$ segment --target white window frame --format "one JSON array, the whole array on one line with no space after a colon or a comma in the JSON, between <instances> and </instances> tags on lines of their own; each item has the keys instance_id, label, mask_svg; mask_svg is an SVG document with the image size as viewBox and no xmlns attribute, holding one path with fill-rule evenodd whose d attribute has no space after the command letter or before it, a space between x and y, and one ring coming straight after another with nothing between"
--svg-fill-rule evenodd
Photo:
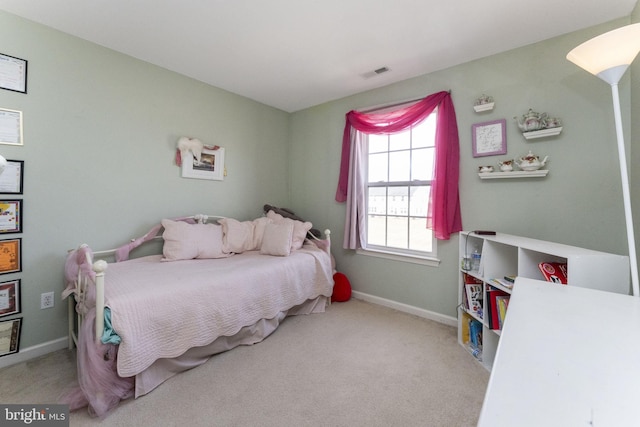
<instances>
[{"instance_id":1,"label":"white window frame","mask_svg":"<svg viewBox=\"0 0 640 427\"><path fill-rule=\"evenodd\" d=\"M365 184L366 204L364 219L365 225L364 247L356 250L359 254L401 261L434 266L439 265L440 261L437 257L437 240L432 231L432 252L427 252L381 245L373 245L368 243L369 211L369 204L368 189L374 187L386 188L395 187L409 187L419 185L432 185L432 180L396 181L385 181L379 184L374 184L368 183L368 178ZM367 156L365 176L368 177L369 159L369 155L368 136L365 140L367 145ZM397 216L390 213L387 208L384 217ZM413 150L425 147L412 147L408 150ZM411 218L410 211L406 215L407 218ZM436 109L432 114L438 114Z\"/></svg>"}]
</instances>

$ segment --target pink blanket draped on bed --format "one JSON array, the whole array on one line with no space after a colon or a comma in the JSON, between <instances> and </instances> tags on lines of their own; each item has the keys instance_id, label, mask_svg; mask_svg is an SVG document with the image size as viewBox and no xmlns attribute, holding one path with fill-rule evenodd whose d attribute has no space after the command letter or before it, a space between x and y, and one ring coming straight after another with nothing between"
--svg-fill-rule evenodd
<instances>
[{"instance_id":1,"label":"pink blanket draped on bed","mask_svg":"<svg viewBox=\"0 0 640 427\"><path fill-rule=\"evenodd\" d=\"M256 250L225 259L160 262L161 255L144 257L108 266L105 303L111 310L113 328L122 338L118 358L118 374L123 377L136 375L152 364L156 359L177 357L190 348L208 344L219 336L234 335L241 327L251 325L263 318L272 318L279 312L321 295L331 296L333 281L329 255L312 245L308 245L286 257L261 256Z\"/></svg>"}]
</instances>

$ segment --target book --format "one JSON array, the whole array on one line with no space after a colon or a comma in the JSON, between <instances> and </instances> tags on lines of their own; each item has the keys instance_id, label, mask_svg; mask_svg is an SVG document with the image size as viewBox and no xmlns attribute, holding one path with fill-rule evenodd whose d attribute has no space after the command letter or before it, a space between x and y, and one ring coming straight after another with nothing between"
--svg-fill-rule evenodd
<instances>
[{"instance_id":1,"label":"book","mask_svg":"<svg viewBox=\"0 0 640 427\"><path fill-rule=\"evenodd\" d=\"M482 350L482 324L474 319L470 319L469 322L470 346L475 349Z\"/></svg>"},{"instance_id":2,"label":"book","mask_svg":"<svg viewBox=\"0 0 640 427\"><path fill-rule=\"evenodd\" d=\"M553 262L540 262L538 266L543 276L547 281L556 283L567 284L567 263Z\"/></svg>"},{"instance_id":3,"label":"book","mask_svg":"<svg viewBox=\"0 0 640 427\"><path fill-rule=\"evenodd\" d=\"M507 310L509 300L510 296L498 296L496 297L496 301L498 308L498 313L499 325L500 329L502 329Z\"/></svg>"},{"instance_id":4,"label":"book","mask_svg":"<svg viewBox=\"0 0 640 427\"><path fill-rule=\"evenodd\" d=\"M488 313L487 318L490 329L496 330L500 330L502 323L500 317L500 310L497 299L500 297L511 297L508 293L500 289L489 287L487 289L487 309Z\"/></svg>"},{"instance_id":5,"label":"book","mask_svg":"<svg viewBox=\"0 0 640 427\"><path fill-rule=\"evenodd\" d=\"M481 284L465 284L465 293L467 298L468 306L469 311L474 314L480 318L482 318L483 293Z\"/></svg>"},{"instance_id":6,"label":"book","mask_svg":"<svg viewBox=\"0 0 640 427\"><path fill-rule=\"evenodd\" d=\"M490 283L499 285L508 289L512 289L514 283L504 279L495 278L490 280Z\"/></svg>"},{"instance_id":7,"label":"book","mask_svg":"<svg viewBox=\"0 0 640 427\"><path fill-rule=\"evenodd\" d=\"M509 282L513 284L514 283L517 276L513 275L507 275L509 276L504 276L504 280Z\"/></svg>"}]
</instances>

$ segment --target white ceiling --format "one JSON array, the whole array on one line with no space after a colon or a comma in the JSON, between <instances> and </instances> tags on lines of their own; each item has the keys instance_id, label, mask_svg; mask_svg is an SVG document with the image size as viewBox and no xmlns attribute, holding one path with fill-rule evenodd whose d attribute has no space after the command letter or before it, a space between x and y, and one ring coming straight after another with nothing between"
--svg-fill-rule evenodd
<instances>
[{"instance_id":1,"label":"white ceiling","mask_svg":"<svg viewBox=\"0 0 640 427\"><path fill-rule=\"evenodd\" d=\"M46 25L254 100L291 112L364 91L629 15L637 0L286 0L0 0L0 9ZM392 70L368 79L364 75L385 66Z\"/></svg>"}]
</instances>

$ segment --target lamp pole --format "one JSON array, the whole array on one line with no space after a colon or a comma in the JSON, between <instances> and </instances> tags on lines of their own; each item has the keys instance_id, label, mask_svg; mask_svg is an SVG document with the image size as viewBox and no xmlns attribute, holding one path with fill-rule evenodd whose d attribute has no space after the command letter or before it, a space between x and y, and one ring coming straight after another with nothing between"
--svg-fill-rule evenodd
<instances>
[{"instance_id":1,"label":"lamp pole","mask_svg":"<svg viewBox=\"0 0 640 427\"><path fill-rule=\"evenodd\" d=\"M640 291L637 262L633 222L632 215L630 191L629 180L626 157L626 151L624 142L620 103L618 87L618 83L611 83L615 123L622 187L623 198L629 253L629 258L631 270L632 291L634 296L640 296Z\"/></svg>"}]
</instances>

